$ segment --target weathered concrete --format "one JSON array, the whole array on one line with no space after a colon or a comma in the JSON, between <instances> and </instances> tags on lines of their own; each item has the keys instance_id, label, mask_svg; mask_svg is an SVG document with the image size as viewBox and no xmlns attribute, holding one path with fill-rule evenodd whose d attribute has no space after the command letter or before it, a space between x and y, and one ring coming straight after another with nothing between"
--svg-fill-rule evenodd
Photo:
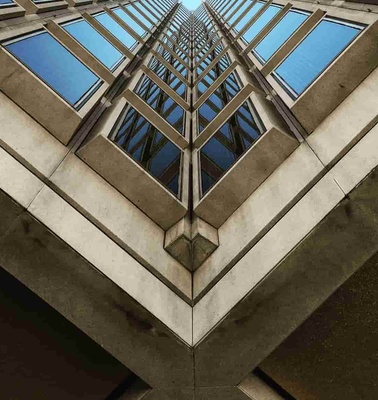
<instances>
[{"instance_id":1,"label":"weathered concrete","mask_svg":"<svg viewBox=\"0 0 378 400\"><path fill-rule=\"evenodd\" d=\"M133 258L111 240L79 213L50 189L45 187L36 198L28 209L31 214L42 222L58 236L67 243L105 275L170 328L174 332L190 345L192 340L191 331L191 307L164 285ZM150 293L160 294L155 296L150 296Z\"/></svg>"},{"instance_id":2,"label":"weathered concrete","mask_svg":"<svg viewBox=\"0 0 378 400\"><path fill-rule=\"evenodd\" d=\"M378 98L376 94L378 91L378 69L376 69L322 122L308 138L307 141L324 165L329 165L331 166L349 151L352 146L365 135L378 120Z\"/></svg>"},{"instance_id":3,"label":"weathered concrete","mask_svg":"<svg viewBox=\"0 0 378 400\"><path fill-rule=\"evenodd\" d=\"M98 343L110 353L153 387L191 385L193 381L192 372L192 357L190 349L163 324L117 285L115 284L28 213L24 213L7 233L0 239L0 263L4 268ZM151 298L157 300L160 296L152 294Z\"/></svg>"},{"instance_id":4,"label":"weathered concrete","mask_svg":"<svg viewBox=\"0 0 378 400\"><path fill-rule=\"evenodd\" d=\"M192 285L191 274L164 250L164 238L165 232L147 216L74 154L70 154L64 161L50 179L56 191L95 225L105 233L143 265L157 276L173 290L177 292L187 300L191 299ZM80 180L76 179L80 175Z\"/></svg>"},{"instance_id":5,"label":"weathered concrete","mask_svg":"<svg viewBox=\"0 0 378 400\"><path fill-rule=\"evenodd\" d=\"M219 229L219 238L221 245L197 271L194 275L194 291L193 295L195 299L199 298L227 272L303 195L313 184L318 177L323 173L324 169L322 165L306 143L302 143L273 173L235 212Z\"/></svg>"},{"instance_id":6,"label":"weathered concrete","mask_svg":"<svg viewBox=\"0 0 378 400\"><path fill-rule=\"evenodd\" d=\"M273 271L233 309L196 348L196 382L200 385L215 385L222 383L237 384L246 372L253 369L286 337L331 294L378 250L377 240L378 236L377 224L369 213L360 208L359 202L345 200L314 228ZM355 192L357 194L365 184L366 180ZM207 372L211 367L212 371L211 377ZM298 224L302 223L304 219L299 219ZM295 234L295 230L291 229L291 234Z\"/></svg>"},{"instance_id":7,"label":"weathered concrete","mask_svg":"<svg viewBox=\"0 0 378 400\"><path fill-rule=\"evenodd\" d=\"M0 91L0 145L4 148L35 174L42 178L49 178L53 172L68 152L68 148L63 145L46 130Z\"/></svg>"}]
</instances>

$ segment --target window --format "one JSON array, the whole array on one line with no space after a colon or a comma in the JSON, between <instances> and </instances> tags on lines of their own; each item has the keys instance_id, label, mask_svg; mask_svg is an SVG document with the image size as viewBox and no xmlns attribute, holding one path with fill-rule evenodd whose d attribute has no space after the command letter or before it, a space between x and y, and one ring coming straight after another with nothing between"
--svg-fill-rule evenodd
<instances>
[{"instance_id":1,"label":"window","mask_svg":"<svg viewBox=\"0 0 378 400\"><path fill-rule=\"evenodd\" d=\"M356 37L364 27L337 20L324 18L309 34L278 67L275 71L274 75L284 86L288 91L290 95L294 98L301 94Z\"/></svg>"},{"instance_id":2,"label":"window","mask_svg":"<svg viewBox=\"0 0 378 400\"><path fill-rule=\"evenodd\" d=\"M260 60L264 63L269 60L272 56L289 38L304 22L308 18L309 14L307 13L295 10L290 10L277 24L259 44L255 48L253 52Z\"/></svg>"},{"instance_id":3,"label":"window","mask_svg":"<svg viewBox=\"0 0 378 400\"><path fill-rule=\"evenodd\" d=\"M139 20L143 24L149 29L153 28L152 27L151 23L140 13L136 6L132 6L126 5L128 6L125 6L127 10ZM134 24L136 24L135 21Z\"/></svg>"},{"instance_id":4,"label":"window","mask_svg":"<svg viewBox=\"0 0 378 400\"><path fill-rule=\"evenodd\" d=\"M264 130L260 122L256 122L257 118L253 115L247 101L238 110L211 138L200 150L201 182L202 196L206 193L224 174L252 145L260 136Z\"/></svg>"},{"instance_id":5,"label":"window","mask_svg":"<svg viewBox=\"0 0 378 400\"><path fill-rule=\"evenodd\" d=\"M5 48L34 73L62 97L72 106L78 109L80 108L101 83L100 79L94 74L51 35L46 32L31 35L5 44Z\"/></svg>"},{"instance_id":6,"label":"window","mask_svg":"<svg viewBox=\"0 0 378 400\"><path fill-rule=\"evenodd\" d=\"M229 19L228 24L231 25L238 19L247 8L250 4L250 2L249 1L245 1L245 2L235 14Z\"/></svg>"},{"instance_id":7,"label":"window","mask_svg":"<svg viewBox=\"0 0 378 400\"><path fill-rule=\"evenodd\" d=\"M214 92L198 110L198 129L201 133L205 127L215 118L232 99L240 90L240 86L238 84L234 73L231 73Z\"/></svg>"},{"instance_id":8,"label":"window","mask_svg":"<svg viewBox=\"0 0 378 400\"><path fill-rule=\"evenodd\" d=\"M115 8L111 10L124 22L140 36L143 37L146 33L146 32L138 23L134 21L135 20L121 9L119 8ZM129 7L128 10L130 11Z\"/></svg>"},{"instance_id":9,"label":"window","mask_svg":"<svg viewBox=\"0 0 378 400\"><path fill-rule=\"evenodd\" d=\"M176 103L157 85L147 77L142 77L142 82L137 87L139 89L134 91L151 107L161 116L168 122L181 134L183 134L184 128L184 110Z\"/></svg>"},{"instance_id":10,"label":"window","mask_svg":"<svg viewBox=\"0 0 378 400\"><path fill-rule=\"evenodd\" d=\"M11 0L0 0L0 10L3 7L15 6L16 4Z\"/></svg>"},{"instance_id":11,"label":"window","mask_svg":"<svg viewBox=\"0 0 378 400\"><path fill-rule=\"evenodd\" d=\"M86 21L80 20L81 21L76 21L63 25L63 29L65 30L80 43L102 63L111 71L115 70L125 58L121 52L120 52Z\"/></svg>"},{"instance_id":12,"label":"window","mask_svg":"<svg viewBox=\"0 0 378 400\"><path fill-rule=\"evenodd\" d=\"M245 33L242 38L247 42L251 42L259 33L274 17L282 8L282 6L270 5L263 13L252 25Z\"/></svg>"},{"instance_id":13,"label":"window","mask_svg":"<svg viewBox=\"0 0 378 400\"><path fill-rule=\"evenodd\" d=\"M95 19L102 25L115 37L122 43L127 47L131 49L135 47L137 42L133 36L132 36L126 31L109 15L105 13L101 13L94 16Z\"/></svg>"},{"instance_id":14,"label":"window","mask_svg":"<svg viewBox=\"0 0 378 400\"><path fill-rule=\"evenodd\" d=\"M131 107L126 107L125 113L117 124L116 127L113 141L168 189L178 197L180 193L180 182L181 160L182 153L181 150Z\"/></svg>"},{"instance_id":15,"label":"window","mask_svg":"<svg viewBox=\"0 0 378 400\"><path fill-rule=\"evenodd\" d=\"M262 2L257 2L248 12L238 23L235 27L235 29L237 32L244 28L244 27L255 15L264 5L264 3Z\"/></svg>"}]
</instances>

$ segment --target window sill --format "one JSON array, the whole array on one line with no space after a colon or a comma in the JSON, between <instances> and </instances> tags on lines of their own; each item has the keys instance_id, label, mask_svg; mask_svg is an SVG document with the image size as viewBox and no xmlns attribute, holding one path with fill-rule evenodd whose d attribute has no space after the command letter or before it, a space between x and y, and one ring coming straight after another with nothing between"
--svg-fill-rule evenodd
<instances>
[{"instance_id":1,"label":"window sill","mask_svg":"<svg viewBox=\"0 0 378 400\"><path fill-rule=\"evenodd\" d=\"M67 145L86 116L99 101L109 86L105 81L80 109L76 110L19 61L4 49L0 47L0 64L2 67L0 71L0 80L1 90L20 107L30 115L54 136L64 144ZM22 34L31 33L35 31L44 29L42 25L38 25L27 29L22 29L18 31L6 32L2 35L1 39L10 38Z\"/></svg>"},{"instance_id":2,"label":"window sill","mask_svg":"<svg viewBox=\"0 0 378 400\"><path fill-rule=\"evenodd\" d=\"M196 190L194 194L194 210L195 214L216 228L220 227L258 187L266 178L274 172L299 145L296 139L289 135L281 125L281 119L276 114L271 104L260 95L253 93L251 98L258 114L267 130L254 144L201 199L199 191L200 185L199 178L200 174L199 167L199 150L197 150L194 159L194 186Z\"/></svg>"},{"instance_id":3,"label":"window sill","mask_svg":"<svg viewBox=\"0 0 378 400\"><path fill-rule=\"evenodd\" d=\"M121 98L117 104L108 109L94 130L92 138L78 151L77 155L92 168L162 228L167 230L187 214L188 193L189 157L188 150L184 151L182 175L184 179L182 187L182 202L178 199L120 148L108 138L118 118L127 103L126 99Z\"/></svg>"},{"instance_id":4,"label":"window sill","mask_svg":"<svg viewBox=\"0 0 378 400\"><path fill-rule=\"evenodd\" d=\"M26 12L24 8L16 4L13 6L6 7L4 8L0 8L0 20L6 19L23 16Z\"/></svg>"},{"instance_id":5,"label":"window sill","mask_svg":"<svg viewBox=\"0 0 378 400\"><path fill-rule=\"evenodd\" d=\"M35 14L67 8L69 6L67 2L62 0L58 1L54 1L45 3L34 3L33 1L29 0L18 0L18 1L22 7L26 10L26 14Z\"/></svg>"}]
</instances>

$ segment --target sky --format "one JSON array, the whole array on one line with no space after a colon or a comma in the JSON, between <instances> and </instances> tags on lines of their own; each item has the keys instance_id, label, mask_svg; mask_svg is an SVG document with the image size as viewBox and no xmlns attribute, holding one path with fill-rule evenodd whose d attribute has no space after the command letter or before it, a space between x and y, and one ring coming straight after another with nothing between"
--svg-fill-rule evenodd
<instances>
[{"instance_id":1,"label":"sky","mask_svg":"<svg viewBox=\"0 0 378 400\"><path fill-rule=\"evenodd\" d=\"M194 10L203 2L200 0L182 0L182 4L187 8L190 10Z\"/></svg>"}]
</instances>

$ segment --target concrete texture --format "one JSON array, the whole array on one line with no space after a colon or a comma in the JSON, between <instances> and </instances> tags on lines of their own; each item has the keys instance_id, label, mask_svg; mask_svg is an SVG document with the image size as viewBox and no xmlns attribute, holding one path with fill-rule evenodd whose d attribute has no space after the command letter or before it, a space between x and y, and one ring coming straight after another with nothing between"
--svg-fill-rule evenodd
<instances>
[{"instance_id":1,"label":"concrete texture","mask_svg":"<svg viewBox=\"0 0 378 400\"><path fill-rule=\"evenodd\" d=\"M38 219L116 284L158 318L187 343L191 345L191 307L169 289L129 255L50 189L45 187L36 198L28 209L31 214ZM159 296L150 296L150 293L159 293Z\"/></svg>"},{"instance_id":2,"label":"concrete texture","mask_svg":"<svg viewBox=\"0 0 378 400\"><path fill-rule=\"evenodd\" d=\"M183 266L169 255L163 248L165 232L134 205L76 156L72 153L59 167L56 172L52 175L51 180L56 190L71 204L95 225L105 233L137 260L161 279L173 290L177 292L186 299L191 299L191 275ZM82 178L78 181L78 176Z\"/></svg>"},{"instance_id":3,"label":"concrete texture","mask_svg":"<svg viewBox=\"0 0 378 400\"><path fill-rule=\"evenodd\" d=\"M69 150L56 139L46 130L12 101L2 93L0 93L0 145L26 166L34 173L41 177L50 177L52 173L57 167Z\"/></svg>"},{"instance_id":4,"label":"concrete texture","mask_svg":"<svg viewBox=\"0 0 378 400\"><path fill-rule=\"evenodd\" d=\"M36 400L47 399L66 400L68 395L70 400L104 400L122 380L135 376L131 372L56 311L5 271L0 268L0 318L1 340L0 348L1 354L0 362L1 386L0 392L3 399L25 399Z\"/></svg>"},{"instance_id":5,"label":"concrete texture","mask_svg":"<svg viewBox=\"0 0 378 400\"><path fill-rule=\"evenodd\" d=\"M196 381L198 385L209 386L222 383L236 384L242 380L246 371L251 371L325 300L378 250L377 242L378 234L377 225L368 213L360 209L353 201L345 200L333 211L270 273L269 278L264 280L237 304L228 314L196 348ZM212 375L208 374L208 369L212 369Z\"/></svg>"},{"instance_id":6,"label":"concrete texture","mask_svg":"<svg viewBox=\"0 0 378 400\"><path fill-rule=\"evenodd\" d=\"M260 364L260 368L271 376L275 381L292 394L296 398L303 400L335 400L374 399L378 397L378 388L376 379L378 367L378 352L377 339L378 331L376 290L378 283L378 255L375 254L309 318L284 341L279 347Z\"/></svg>"},{"instance_id":7,"label":"concrete texture","mask_svg":"<svg viewBox=\"0 0 378 400\"><path fill-rule=\"evenodd\" d=\"M330 177L326 176L318 183L266 234L236 265L231 271L208 292L194 308L194 343L196 344L218 323L226 316L228 312L268 275L273 271L276 267L316 226L345 196L337 185Z\"/></svg>"},{"instance_id":8,"label":"concrete texture","mask_svg":"<svg viewBox=\"0 0 378 400\"><path fill-rule=\"evenodd\" d=\"M265 132L251 148L225 173L221 179L199 202L194 204L194 212L201 218L218 229L257 188L298 146L298 142L293 138L274 127ZM234 190L236 186L239 190Z\"/></svg>"},{"instance_id":9,"label":"concrete texture","mask_svg":"<svg viewBox=\"0 0 378 400\"><path fill-rule=\"evenodd\" d=\"M273 173L236 211L219 229L219 238L221 245L211 256L196 272L194 276L194 299L199 298L239 260L304 194L313 184L315 180L323 173L324 169L322 165L307 145L303 142Z\"/></svg>"},{"instance_id":10,"label":"concrete texture","mask_svg":"<svg viewBox=\"0 0 378 400\"><path fill-rule=\"evenodd\" d=\"M180 385L191 385L193 381L190 349L169 330L161 322L93 266L28 213L23 213L14 225L0 240L0 264L9 272L126 366L153 387Z\"/></svg>"},{"instance_id":11,"label":"concrete texture","mask_svg":"<svg viewBox=\"0 0 378 400\"><path fill-rule=\"evenodd\" d=\"M356 142L361 139L378 120L377 109L378 111L378 99L376 95L378 88L378 69L376 69L317 127L307 140L309 144L324 165L332 165L345 155Z\"/></svg>"}]
</instances>

